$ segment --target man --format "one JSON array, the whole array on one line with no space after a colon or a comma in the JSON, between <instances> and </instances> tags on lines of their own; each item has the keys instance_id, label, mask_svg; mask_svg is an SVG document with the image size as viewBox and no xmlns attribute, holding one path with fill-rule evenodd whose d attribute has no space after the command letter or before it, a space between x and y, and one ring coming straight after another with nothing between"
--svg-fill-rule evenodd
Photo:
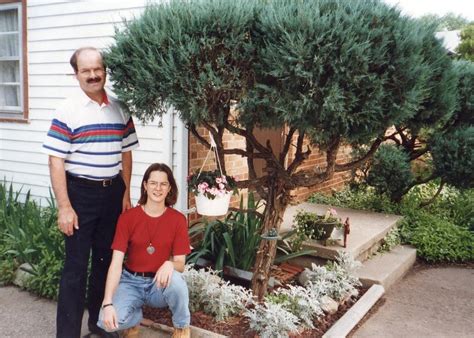
<instances>
[{"instance_id":1,"label":"man","mask_svg":"<svg viewBox=\"0 0 474 338\"><path fill-rule=\"evenodd\" d=\"M102 337L115 337L96 326L98 315L103 297L106 277L112 254L111 246L118 217L122 212L131 207L130 196L130 184L132 165L132 157L131 150L139 146L132 119L126 114L118 101L107 95L104 89L106 74L101 53L96 48L86 47L75 51L70 60L80 87L71 97L67 98L57 110L43 146L43 151L49 155L49 166L52 185L58 207L58 228L65 236L65 263L61 278L57 312L57 337L80 337L81 325L85 302L86 285L88 285L87 306L89 313L88 326L91 333L98 334ZM87 284L89 257L92 250L91 270Z\"/></svg>"}]
</instances>

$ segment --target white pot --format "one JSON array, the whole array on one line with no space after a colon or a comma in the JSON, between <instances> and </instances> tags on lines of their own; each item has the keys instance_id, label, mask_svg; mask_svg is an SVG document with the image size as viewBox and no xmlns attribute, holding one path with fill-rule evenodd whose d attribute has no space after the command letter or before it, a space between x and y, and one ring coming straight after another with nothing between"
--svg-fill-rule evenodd
<instances>
[{"instance_id":1,"label":"white pot","mask_svg":"<svg viewBox=\"0 0 474 338\"><path fill-rule=\"evenodd\" d=\"M217 216L224 215L227 213L229 206L231 197L233 192L229 192L222 196L217 196L212 200L208 198L202 194L199 194L195 196L197 212L201 215L210 216Z\"/></svg>"}]
</instances>

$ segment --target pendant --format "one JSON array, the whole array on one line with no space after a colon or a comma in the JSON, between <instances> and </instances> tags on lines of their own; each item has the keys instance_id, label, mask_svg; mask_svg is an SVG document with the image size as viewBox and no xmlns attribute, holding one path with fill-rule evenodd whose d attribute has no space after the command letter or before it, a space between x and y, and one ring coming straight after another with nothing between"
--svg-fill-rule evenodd
<instances>
[{"instance_id":1,"label":"pendant","mask_svg":"<svg viewBox=\"0 0 474 338\"><path fill-rule=\"evenodd\" d=\"M152 245L151 243L150 243L146 250L148 254L152 255L155 251L155 249Z\"/></svg>"}]
</instances>

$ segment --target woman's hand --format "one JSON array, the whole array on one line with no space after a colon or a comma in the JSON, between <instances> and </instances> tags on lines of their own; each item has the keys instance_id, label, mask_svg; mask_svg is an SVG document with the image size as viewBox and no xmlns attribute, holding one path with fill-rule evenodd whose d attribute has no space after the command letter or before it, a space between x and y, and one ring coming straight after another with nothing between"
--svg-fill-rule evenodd
<instances>
[{"instance_id":1,"label":"woman's hand","mask_svg":"<svg viewBox=\"0 0 474 338\"><path fill-rule=\"evenodd\" d=\"M154 281L159 288L164 288L169 286L171 281L171 277L174 270L174 266L173 262L169 261L166 261L158 270L154 278Z\"/></svg>"},{"instance_id":2,"label":"woman's hand","mask_svg":"<svg viewBox=\"0 0 474 338\"><path fill-rule=\"evenodd\" d=\"M113 305L111 305L104 308L103 309L103 323L107 331L113 331L118 329L117 317L116 312Z\"/></svg>"}]
</instances>

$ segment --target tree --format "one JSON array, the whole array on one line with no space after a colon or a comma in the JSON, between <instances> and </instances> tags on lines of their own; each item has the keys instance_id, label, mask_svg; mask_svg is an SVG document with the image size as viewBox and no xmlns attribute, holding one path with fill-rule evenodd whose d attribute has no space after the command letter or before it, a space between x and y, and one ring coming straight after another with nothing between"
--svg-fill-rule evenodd
<instances>
[{"instance_id":1,"label":"tree","mask_svg":"<svg viewBox=\"0 0 474 338\"><path fill-rule=\"evenodd\" d=\"M171 106L177 109L190 130L203 145L210 146L196 126L203 126L212 133L225 171L224 155L237 154L247 158L249 179L238 183L240 187L255 189L266 202L261 233L281 225L284 212L290 201L290 191L298 187L311 187L330 179L334 173L353 169L361 165L372 156L384 140L387 128L413 118L416 111L432 90L433 70L440 66L426 56L426 48L442 49L432 30L407 17L402 17L398 11L378 1L286 0L253 1L249 0L202 0L198 1L175 1L147 8L141 17L126 24L124 29L116 33L116 41L105 58L118 95L128 105L132 113L144 120L160 115ZM276 241L262 241L257 253L252 288L260 300L265 293L271 265L275 256ZM287 130L281 151L277 151L270 142L259 142L255 135L256 128L283 127ZM348 163L336 163L337 151L346 144L355 147L366 145L368 150L359 157ZM315 146L326 153L327 167L300 170ZM245 137L246 149L224 148L223 137L225 131ZM265 160L266 168L263 176L257 176L254 163L256 159ZM287 163L289 150L294 148L295 156ZM233 115L230 108L235 103L239 113ZM442 71L435 76L440 81L444 80ZM442 52L439 62L449 61ZM434 112L427 117L436 120L438 115Z\"/></svg>"},{"instance_id":2,"label":"tree","mask_svg":"<svg viewBox=\"0 0 474 338\"><path fill-rule=\"evenodd\" d=\"M410 163L424 161L423 169L411 175L402 174L395 177L391 174L394 164L387 161L378 161L376 165L363 174L368 184L374 187L380 192L388 192L393 201L398 201L413 187L439 178L441 183L437 192L430 202L437 196L446 183L461 189L468 189L474 187L474 173L472 169L474 158L474 94L472 90L474 83L474 64L468 61L460 60L453 63L452 67L447 64L443 66L448 77L441 81L435 76L432 83L433 87L431 98L427 97L427 104L422 105L413 119L407 120L405 124L396 126L396 131L389 137L397 147L389 148L377 156L391 159L401 152L408 156L404 158L398 157L398 167L403 168L410 166L417 168ZM393 193L388 187L397 186L401 188ZM435 105L433 99L445 103Z\"/></svg>"},{"instance_id":3,"label":"tree","mask_svg":"<svg viewBox=\"0 0 474 338\"><path fill-rule=\"evenodd\" d=\"M430 25L435 25L437 31L448 30L446 31L463 29L466 25L470 24L470 21L461 15L457 15L452 12L450 12L441 17L435 14L428 14L421 17L419 19L423 24Z\"/></svg>"},{"instance_id":4,"label":"tree","mask_svg":"<svg viewBox=\"0 0 474 338\"><path fill-rule=\"evenodd\" d=\"M474 62L474 24L471 24L463 28L460 35L461 39L461 41L457 48L457 52L461 58Z\"/></svg>"}]
</instances>

